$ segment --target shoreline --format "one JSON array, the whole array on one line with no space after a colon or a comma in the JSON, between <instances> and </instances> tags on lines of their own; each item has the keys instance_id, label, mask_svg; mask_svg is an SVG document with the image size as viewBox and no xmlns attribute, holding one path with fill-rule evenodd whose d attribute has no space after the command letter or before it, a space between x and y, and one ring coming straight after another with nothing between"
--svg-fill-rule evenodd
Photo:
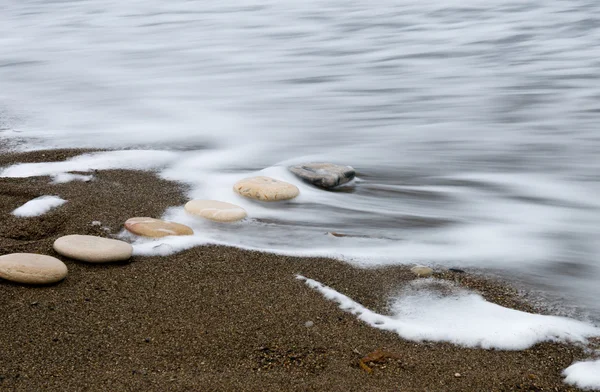
<instances>
[{"instance_id":1,"label":"shoreline","mask_svg":"<svg viewBox=\"0 0 600 392\"><path fill-rule=\"evenodd\" d=\"M198 247L167 257L133 257L129 263L89 265L58 256L52 249L53 240L65 234L84 234L104 236L118 233L126 219L133 216L160 217L166 208L187 202L180 185L160 179L150 172L108 170L95 172L93 182L50 183L49 177L19 178L0 178L0 254L19 252L39 252L61 258L69 267L69 276L60 284L44 287L27 287L0 281L0 310L5 316L5 327L0 332L0 387L15 390L204 390L417 390L464 391L549 390L572 391L580 390L563 382L562 371L574 361L588 358L582 348L566 344L542 343L522 351L485 350L464 348L445 343L417 343L366 325L295 278L297 273L324 283L376 311L386 312L388 296L416 278L407 266L359 269L341 261L319 258L290 257L213 245ZM512 286L467 273L437 272L436 278L453 281L461 287L477 291L490 302L531 313L541 311L525 301ZM54 193L69 203L38 218L15 218L9 213L31 198ZM0 167L19 162L60 161L89 150L47 150L22 153L0 154ZM395 355L373 365L371 374L360 367L359 359L380 349ZM92 225L93 220L102 222L101 226Z\"/></svg>"}]
</instances>

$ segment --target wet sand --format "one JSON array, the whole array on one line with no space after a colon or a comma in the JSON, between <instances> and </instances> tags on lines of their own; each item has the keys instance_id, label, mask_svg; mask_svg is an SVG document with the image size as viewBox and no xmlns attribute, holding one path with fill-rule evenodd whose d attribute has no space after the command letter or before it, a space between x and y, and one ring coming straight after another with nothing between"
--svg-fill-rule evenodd
<instances>
[{"instance_id":1,"label":"wet sand","mask_svg":"<svg viewBox=\"0 0 600 392\"><path fill-rule=\"evenodd\" d=\"M561 372L575 360L586 357L581 348L570 345L543 343L523 351L478 350L437 343L417 343L401 339L398 335L369 327L295 278L296 273L315 279L380 312L386 312L386 298L415 278L406 267L360 270L338 261L318 258L295 258L214 246L199 247L169 257L133 257L130 262L110 265L90 265L58 256L52 249L53 240L67 234L114 235L121 230L123 222L131 216L160 216L166 208L187 202L180 186L144 172L111 170L94 173L94 181L52 185L48 177L21 179L0 179L0 255L15 252L38 252L61 258L69 267L69 276L61 284L45 287L26 287L0 280L0 312L3 321L0 330L0 390L23 391L51 390L58 391L343 391L571 391L578 390L562 383ZM539 311L526 303L509 286L472 275L468 273L438 272L436 276L476 290L493 302L527 311ZM58 195L69 202L42 217L16 218L9 213L25 202L40 195ZM0 167L16 162L62 161L82 151L58 151L0 155ZM358 360L379 349L392 355L361 366ZM102 226L92 226L91 221L102 221Z\"/></svg>"}]
</instances>

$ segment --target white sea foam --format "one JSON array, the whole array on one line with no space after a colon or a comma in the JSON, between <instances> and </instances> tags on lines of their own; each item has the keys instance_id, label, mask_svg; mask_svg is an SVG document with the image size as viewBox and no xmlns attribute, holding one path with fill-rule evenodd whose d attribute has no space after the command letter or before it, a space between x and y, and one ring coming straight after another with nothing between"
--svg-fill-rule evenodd
<instances>
[{"instance_id":1,"label":"white sea foam","mask_svg":"<svg viewBox=\"0 0 600 392\"><path fill-rule=\"evenodd\" d=\"M577 362L565 369L563 373L566 377L564 382L586 389L600 390L600 360L590 360L592 361Z\"/></svg>"},{"instance_id":2,"label":"white sea foam","mask_svg":"<svg viewBox=\"0 0 600 392\"><path fill-rule=\"evenodd\" d=\"M11 213L14 215L20 217L33 217L42 215L53 209L62 205L68 202L59 197L55 196L42 196L29 201L16 209Z\"/></svg>"},{"instance_id":3,"label":"white sea foam","mask_svg":"<svg viewBox=\"0 0 600 392\"><path fill-rule=\"evenodd\" d=\"M241 206L247 210L251 218L297 224L303 222L314 227L341 224L353 214L399 219L413 215L415 219L448 219L459 218L469 224L460 223L448 229L442 228L413 232L410 238L400 238L394 241L378 240L376 235L371 243L363 241L359 247L343 246L341 256L354 259L365 258L376 264L391 264L421 260L450 263L460 260L464 266L472 265L477 266L483 261L489 263L521 263L525 260L545 260L557 252L544 236L545 232L564 227L573 219L573 213L541 205L526 205L515 201L487 198L476 191L458 191L455 197L469 200L464 209L455 209L442 215L427 216L426 211L412 210L411 206L378 205L378 199L354 194L324 192L301 182L281 166L270 167L256 172L241 172L225 173L215 170L215 166L235 165L249 156L239 156L236 150L197 154L162 151L127 150L87 154L61 162L16 164L0 172L0 177L23 177L47 175L62 176L71 171L84 171L120 168L135 169L162 169L161 176L167 179L179 181L190 185L189 197L227 201ZM298 198L288 203L264 204L243 198L232 191L232 184L248 175L266 175L295 184L302 191ZM275 238L267 237L255 242L255 247L289 253L306 254L298 242L279 241ZM312 255L327 255L337 252L338 245L318 240L313 241ZM242 239L232 236L226 240L235 245ZM310 206L319 206L318 213L310 212ZM388 236L394 234L393 229L387 231ZM314 229L306 233L314 236Z\"/></svg>"},{"instance_id":4,"label":"white sea foam","mask_svg":"<svg viewBox=\"0 0 600 392\"><path fill-rule=\"evenodd\" d=\"M441 341L469 347L492 348L510 350L522 350L544 341L587 342L587 338L600 335L600 329L590 324L562 317L538 315L507 308L489 302L477 294L465 291L455 291L450 294L443 294L429 289L432 283L449 286L446 282L430 279L418 281L413 289L403 293L393 300L391 308L391 316L379 314L368 309L352 299L321 283L299 275L297 278L304 281L308 286L318 291L326 298L339 304L340 308L355 315L362 321L373 327L395 332L403 338L418 341Z\"/></svg>"},{"instance_id":5,"label":"white sea foam","mask_svg":"<svg viewBox=\"0 0 600 392\"><path fill-rule=\"evenodd\" d=\"M52 176L53 180L52 181L53 184L61 184L70 182L75 181L89 182L93 179L93 175L85 175L69 173L59 173L61 174L56 174Z\"/></svg>"},{"instance_id":6,"label":"white sea foam","mask_svg":"<svg viewBox=\"0 0 600 392\"><path fill-rule=\"evenodd\" d=\"M139 170L150 170L160 168L173 161L182 155L174 152L162 151L136 150L128 150L126 151L113 151L85 154L60 162L36 163L23 163L13 165L0 171L0 177L24 178L24 177L64 175L66 173L74 171L87 172L93 170L124 169Z\"/></svg>"}]
</instances>

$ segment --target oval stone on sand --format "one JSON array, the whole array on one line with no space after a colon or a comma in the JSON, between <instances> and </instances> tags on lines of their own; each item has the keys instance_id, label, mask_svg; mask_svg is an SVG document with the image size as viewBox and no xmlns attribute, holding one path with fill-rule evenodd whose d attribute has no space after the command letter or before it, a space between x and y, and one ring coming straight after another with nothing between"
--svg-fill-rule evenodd
<instances>
[{"instance_id":1,"label":"oval stone on sand","mask_svg":"<svg viewBox=\"0 0 600 392\"><path fill-rule=\"evenodd\" d=\"M225 202L212 200L192 200L186 204L184 208L188 213L202 217L213 221L222 222L231 222L238 221L245 218L247 215L246 211L242 208L233 204Z\"/></svg>"},{"instance_id":2,"label":"oval stone on sand","mask_svg":"<svg viewBox=\"0 0 600 392\"><path fill-rule=\"evenodd\" d=\"M412 266L411 270L413 273L419 277L428 277L432 275L434 270L430 268L425 266L419 265L417 265L413 267Z\"/></svg>"},{"instance_id":3,"label":"oval stone on sand","mask_svg":"<svg viewBox=\"0 0 600 392\"><path fill-rule=\"evenodd\" d=\"M299 195L299 190L295 185L282 181L277 180L269 177L260 176L243 179L237 182L234 186L234 190L241 195L250 198L263 201L276 201L292 199Z\"/></svg>"},{"instance_id":4,"label":"oval stone on sand","mask_svg":"<svg viewBox=\"0 0 600 392\"><path fill-rule=\"evenodd\" d=\"M46 284L55 283L64 279L67 275L68 270L66 266L62 261L51 256L27 253L16 253L0 256L0 278L19 283L34 284Z\"/></svg>"},{"instance_id":5,"label":"oval stone on sand","mask_svg":"<svg viewBox=\"0 0 600 392\"><path fill-rule=\"evenodd\" d=\"M355 176L355 171L352 167L337 165L329 163L306 163L308 164L296 165L289 168L290 171L305 181L319 187L327 189L342 185L352 180Z\"/></svg>"},{"instance_id":6,"label":"oval stone on sand","mask_svg":"<svg viewBox=\"0 0 600 392\"><path fill-rule=\"evenodd\" d=\"M134 248L129 244L123 241L87 235L68 235L60 238L55 241L53 246L55 251L64 256L78 260L94 263L104 263L128 260L131 256Z\"/></svg>"},{"instance_id":7,"label":"oval stone on sand","mask_svg":"<svg viewBox=\"0 0 600 392\"><path fill-rule=\"evenodd\" d=\"M125 223L125 228L132 233L137 235L156 238L170 236L193 235L193 230L189 227L182 224L157 219L148 217L136 217L128 219Z\"/></svg>"}]
</instances>

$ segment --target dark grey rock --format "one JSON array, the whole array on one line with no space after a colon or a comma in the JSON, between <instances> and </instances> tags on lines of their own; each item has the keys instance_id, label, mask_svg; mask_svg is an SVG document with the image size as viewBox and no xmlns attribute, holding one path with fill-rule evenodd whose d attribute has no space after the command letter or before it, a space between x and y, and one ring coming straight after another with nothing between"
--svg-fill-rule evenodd
<instances>
[{"instance_id":1,"label":"dark grey rock","mask_svg":"<svg viewBox=\"0 0 600 392\"><path fill-rule=\"evenodd\" d=\"M327 163L306 163L308 164L297 165L290 167L289 170L303 180L321 188L327 189L342 185L352 180L355 176L355 170L348 166L344 166Z\"/></svg>"}]
</instances>

